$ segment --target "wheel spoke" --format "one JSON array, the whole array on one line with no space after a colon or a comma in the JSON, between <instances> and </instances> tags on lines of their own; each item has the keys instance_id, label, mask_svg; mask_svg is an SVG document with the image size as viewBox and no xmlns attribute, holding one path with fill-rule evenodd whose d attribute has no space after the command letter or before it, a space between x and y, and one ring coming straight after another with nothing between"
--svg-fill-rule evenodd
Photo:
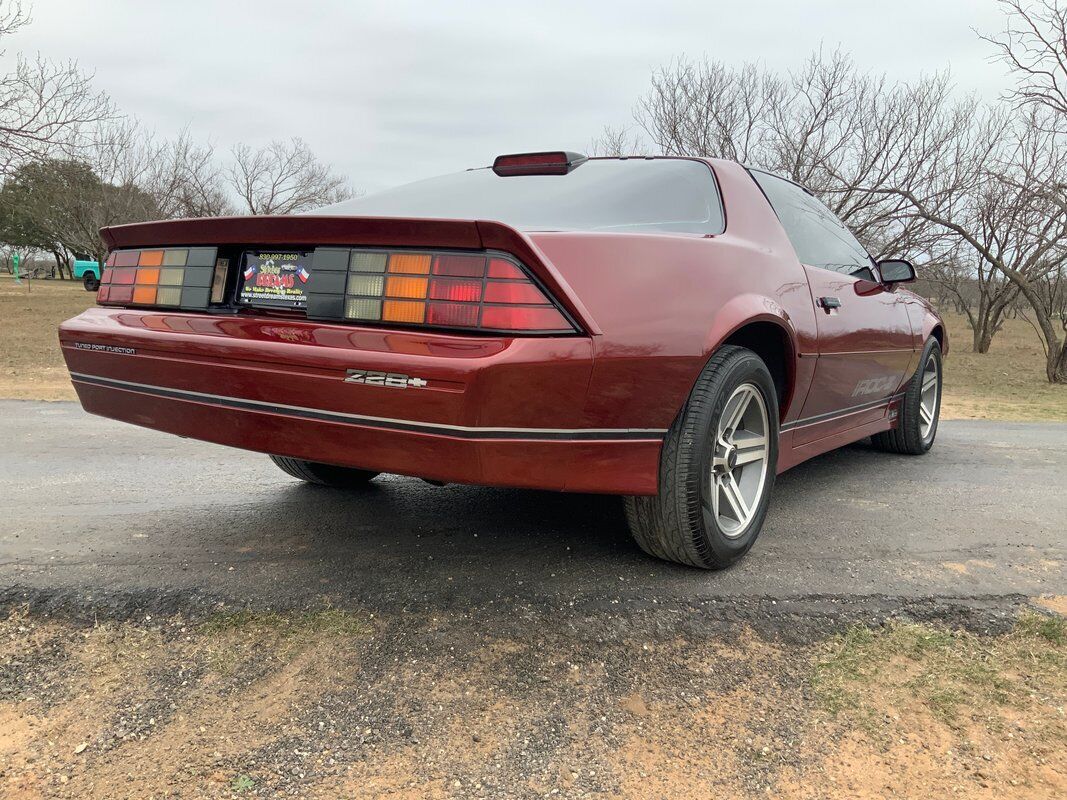
<instances>
[{"instance_id":1,"label":"wheel spoke","mask_svg":"<svg viewBox=\"0 0 1067 800\"><path fill-rule=\"evenodd\" d=\"M751 463L760 461L765 458L765 450L761 447L746 451L738 450L735 465L740 466Z\"/></svg>"},{"instance_id":2,"label":"wheel spoke","mask_svg":"<svg viewBox=\"0 0 1067 800\"><path fill-rule=\"evenodd\" d=\"M924 380L922 387L922 393L924 394L937 385L938 377L936 372L930 372Z\"/></svg>"},{"instance_id":3,"label":"wheel spoke","mask_svg":"<svg viewBox=\"0 0 1067 800\"><path fill-rule=\"evenodd\" d=\"M920 404L919 410L920 416L924 424L929 425L931 424L933 419L930 411L924 404Z\"/></svg>"},{"instance_id":4,"label":"wheel spoke","mask_svg":"<svg viewBox=\"0 0 1067 800\"><path fill-rule=\"evenodd\" d=\"M750 389L738 394L736 405L730 410L729 414L724 414L723 420L720 424L720 430L724 431L735 431L749 405L753 396ZM731 434L725 438L732 439L732 434Z\"/></svg>"},{"instance_id":5,"label":"wheel spoke","mask_svg":"<svg viewBox=\"0 0 1067 800\"><path fill-rule=\"evenodd\" d=\"M735 465L741 465L761 460L765 457L767 445L767 437L746 431L739 431L735 437L736 457Z\"/></svg>"},{"instance_id":6,"label":"wheel spoke","mask_svg":"<svg viewBox=\"0 0 1067 800\"><path fill-rule=\"evenodd\" d=\"M748 508L737 484L732 474L727 473L722 480L722 484L723 494L729 505L735 519L740 523L746 522L748 517Z\"/></svg>"}]
</instances>

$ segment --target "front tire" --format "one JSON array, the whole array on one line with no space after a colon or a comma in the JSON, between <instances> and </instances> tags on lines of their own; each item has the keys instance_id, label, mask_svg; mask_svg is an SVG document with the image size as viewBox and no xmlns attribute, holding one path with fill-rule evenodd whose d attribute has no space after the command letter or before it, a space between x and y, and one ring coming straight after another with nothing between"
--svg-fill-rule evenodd
<instances>
[{"instance_id":1,"label":"front tire","mask_svg":"<svg viewBox=\"0 0 1067 800\"><path fill-rule=\"evenodd\" d=\"M291 476L310 483L338 488L351 488L362 487L379 474L375 472L326 464L281 456L269 455L270 459L281 469Z\"/></svg>"},{"instance_id":2,"label":"front tire","mask_svg":"<svg viewBox=\"0 0 1067 800\"><path fill-rule=\"evenodd\" d=\"M925 344L920 361L920 366L910 381L901 405L897 428L871 436L873 445L884 451L901 454L922 455L929 451L936 436L941 406L942 384L942 358L940 344L936 338L930 337Z\"/></svg>"},{"instance_id":3,"label":"front tire","mask_svg":"<svg viewBox=\"0 0 1067 800\"><path fill-rule=\"evenodd\" d=\"M775 478L778 450L778 412L776 387L765 364L752 350L734 346L724 346L711 358L698 379L688 401L668 433L662 449L658 495L624 498L626 516L634 539L645 552L662 559L705 569L724 569L746 554L757 538L766 515Z\"/></svg>"}]
</instances>

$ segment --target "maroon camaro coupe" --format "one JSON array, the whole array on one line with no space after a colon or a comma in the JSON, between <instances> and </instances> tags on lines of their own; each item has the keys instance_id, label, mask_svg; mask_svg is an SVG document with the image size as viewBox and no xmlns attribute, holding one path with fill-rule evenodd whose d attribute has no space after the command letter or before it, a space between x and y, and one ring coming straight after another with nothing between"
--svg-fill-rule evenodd
<instances>
[{"instance_id":1,"label":"maroon camaro coupe","mask_svg":"<svg viewBox=\"0 0 1067 800\"><path fill-rule=\"evenodd\" d=\"M916 276L908 261L874 261L843 224L803 187L768 173L723 160L688 158L587 158L570 152L501 155L491 167L425 180L299 216L215 218L123 225L101 231L111 250L98 293L99 306L61 324L60 343L79 397L88 412L188 437L266 453L283 471L309 482L350 487L388 472L450 482L622 495L636 543L653 556L705 568L724 568L749 551L764 522L776 474L814 456L868 436L890 453L922 454L931 447L937 430L946 335L942 321L925 300L898 287Z\"/></svg>"}]
</instances>

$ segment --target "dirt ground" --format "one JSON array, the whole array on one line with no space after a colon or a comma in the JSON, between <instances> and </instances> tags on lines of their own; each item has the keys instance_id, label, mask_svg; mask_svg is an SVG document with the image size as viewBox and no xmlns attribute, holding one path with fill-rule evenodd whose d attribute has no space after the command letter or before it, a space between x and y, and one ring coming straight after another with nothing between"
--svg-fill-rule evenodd
<instances>
[{"instance_id":1,"label":"dirt ground","mask_svg":"<svg viewBox=\"0 0 1067 800\"><path fill-rule=\"evenodd\" d=\"M0 624L0 795L11 798L228 797L254 796L447 798L452 797L800 798L845 797L1059 798L1067 795L1067 629L1062 619L1025 614L1013 631L996 636L944 631L924 625L897 623L874 629L856 626L803 645L765 639L744 628L727 637L706 637L638 623L609 632L577 622L566 631L532 618L521 633L487 636L477 618L409 615L391 619L329 610L291 613L220 612L194 622L179 616L93 625L15 611Z\"/></svg>"},{"instance_id":2,"label":"dirt ground","mask_svg":"<svg viewBox=\"0 0 1067 800\"><path fill-rule=\"evenodd\" d=\"M943 416L950 419L983 419L1067 421L1067 386L1052 386L1045 380L1043 356L1036 333L1024 320L1009 320L994 342L990 354L978 355L971 352L971 336L964 317L953 314L946 319L952 343L951 358L946 362ZM76 399L57 346L56 331L59 323L94 304L94 296L78 284L65 281L34 281L30 287L16 286L9 276L3 274L0 278L0 339L3 343L0 372L0 398L19 399L68 400Z\"/></svg>"}]
</instances>

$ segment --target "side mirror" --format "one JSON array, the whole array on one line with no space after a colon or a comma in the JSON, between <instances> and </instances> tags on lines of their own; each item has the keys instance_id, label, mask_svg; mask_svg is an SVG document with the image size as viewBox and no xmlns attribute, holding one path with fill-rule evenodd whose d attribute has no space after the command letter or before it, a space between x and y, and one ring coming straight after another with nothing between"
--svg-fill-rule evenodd
<instances>
[{"instance_id":1,"label":"side mirror","mask_svg":"<svg viewBox=\"0 0 1067 800\"><path fill-rule=\"evenodd\" d=\"M914 268L909 261L902 259L889 259L878 262L878 268L883 284L893 284L911 282L916 281L916 273Z\"/></svg>"}]
</instances>

